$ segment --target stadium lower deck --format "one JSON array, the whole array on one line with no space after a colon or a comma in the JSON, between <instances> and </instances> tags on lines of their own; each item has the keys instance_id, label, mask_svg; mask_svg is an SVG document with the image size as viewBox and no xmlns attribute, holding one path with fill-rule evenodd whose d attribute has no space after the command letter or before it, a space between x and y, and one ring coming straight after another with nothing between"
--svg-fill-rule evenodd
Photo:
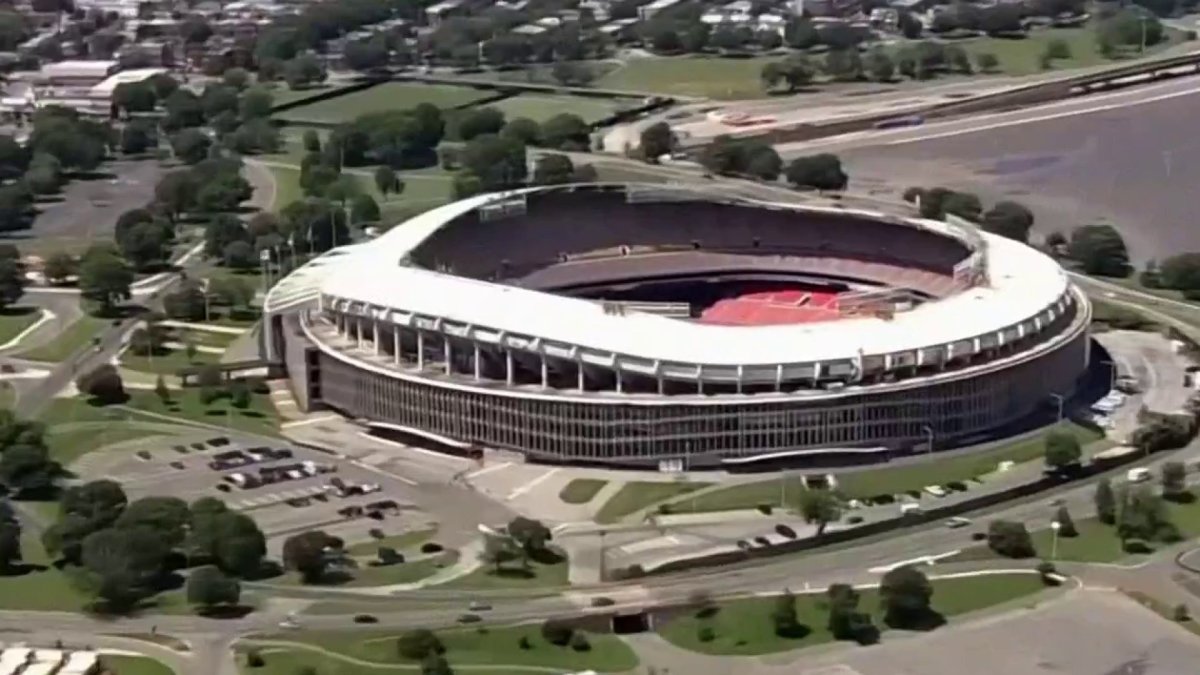
<instances>
[{"instance_id":1,"label":"stadium lower deck","mask_svg":"<svg viewBox=\"0 0 1200 675\"><path fill-rule=\"evenodd\" d=\"M704 323L722 325L753 326L804 323L835 320L841 316L838 306L839 293L829 291L802 290L797 289L753 292L718 301L700 313L699 320Z\"/></svg>"}]
</instances>

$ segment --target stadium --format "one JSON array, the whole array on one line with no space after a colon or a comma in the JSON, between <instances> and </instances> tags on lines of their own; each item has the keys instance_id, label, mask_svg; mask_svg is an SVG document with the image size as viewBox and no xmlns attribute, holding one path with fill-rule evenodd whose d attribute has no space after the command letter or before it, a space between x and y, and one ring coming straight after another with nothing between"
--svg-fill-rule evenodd
<instances>
[{"instance_id":1,"label":"stadium","mask_svg":"<svg viewBox=\"0 0 1200 675\"><path fill-rule=\"evenodd\" d=\"M948 448L1043 412L1072 394L1088 364L1090 305L1055 260L1023 244L981 232L964 222L945 223L844 207L768 203L720 193L711 186L584 184L532 188L475 196L418 215L369 242L333 249L296 269L272 288L264 302L263 355L277 372L286 372L301 409L331 409L386 433L421 439L445 450L491 448L518 451L533 461L664 467L762 466L777 460L815 463Z\"/></svg>"}]
</instances>

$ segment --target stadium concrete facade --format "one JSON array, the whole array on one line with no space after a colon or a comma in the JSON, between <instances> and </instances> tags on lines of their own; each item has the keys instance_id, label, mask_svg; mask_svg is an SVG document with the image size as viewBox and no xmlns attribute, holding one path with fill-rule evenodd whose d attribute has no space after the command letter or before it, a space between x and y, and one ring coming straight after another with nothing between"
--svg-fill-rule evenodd
<instances>
[{"instance_id":1,"label":"stadium concrete facade","mask_svg":"<svg viewBox=\"0 0 1200 675\"><path fill-rule=\"evenodd\" d=\"M533 188L474 197L423 213L369 242L335 249L300 267L274 286L266 299L263 348L267 360L286 371L301 408L330 408L378 428L424 438L448 448L486 447L513 450L539 460L634 465L681 463L694 467L795 457L820 457L942 448L1014 422L1070 396L1089 362L1090 306L1056 261L1022 244L979 232L965 223L945 223L846 208L764 203L679 186L590 184Z\"/></svg>"}]
</instances>

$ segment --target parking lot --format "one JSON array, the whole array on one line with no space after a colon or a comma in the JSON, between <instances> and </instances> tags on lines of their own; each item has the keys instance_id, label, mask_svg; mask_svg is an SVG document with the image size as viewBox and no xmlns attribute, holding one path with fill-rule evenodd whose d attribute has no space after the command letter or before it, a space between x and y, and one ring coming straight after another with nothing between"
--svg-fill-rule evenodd
<instances>
[{"instance_id":1,"label":"parking lot","mask_svg":"<svg viewBox=\"0 0 1200 675\"><path fill-rule=\"evenodd\" d=\"M352 461L280 442L265 445L262 441L206 434L193 437L151 438L88 457L82 467L84 480L103 477L121 482L131 500L146 496L174 495L189 502L204 496L220 498L231 507L253 517L268 538L268 550L277 556L287 536L310 529L321 529L350 543L369 540L371 530L378 529L389 535L429 528L432 520L416 506L413 486Z\"/></svg>"}]
</instances>

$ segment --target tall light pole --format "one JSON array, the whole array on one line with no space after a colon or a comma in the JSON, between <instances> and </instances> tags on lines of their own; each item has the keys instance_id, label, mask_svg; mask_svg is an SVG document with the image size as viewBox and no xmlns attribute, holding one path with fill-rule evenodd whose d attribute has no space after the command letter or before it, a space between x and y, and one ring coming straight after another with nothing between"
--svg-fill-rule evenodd
<instances>
[{"instance_id":1,"label":"tall light pole","mask_svg":"<svg viewBox=\"0 0 1200 675\"><path fill-rule=\"evenodd\" d=\"M1059 531L1062 526L1060 522L1056 520L1053 520L1050 525L1052 532L1052 542L1051 561L1056 560L1057 552L1057 546Z\"/></svg>"},{"instance_id":2,"label":"tall light pole","mask_svg":"<svg viewBox=\"0 0 1200 675\"><path fill-rule=\"evenodd\" d=\"M922 431L926 433L927 439L927 453L931 453L933 451L934 441L934 431L931 425L922 425Z\"/></svg>"},{"instance_id":3,"label":"tall light pole","mask_svg":"<svg viewBox=\"0 0 1200 675\"><path fill-rule=\"evenodd\" d=\"M1052 393L1048 394L1057 401L1057 417L1056 421L1060 423L1063 418L1064 400L1064 396L1056 393Z\"/></svg>"},{"instance_id":4,"label":"tall light pole","mask_svg":"<svg viewBox=\"0 0 1200 675\"><path fill-rule=\"evenodd\" d=\"M206 277L201 280L201 287L204 298L204 303L205 321L206 323L210 322L210 306L209 289L210 279Z\"/></svg>"}]
</instances>

